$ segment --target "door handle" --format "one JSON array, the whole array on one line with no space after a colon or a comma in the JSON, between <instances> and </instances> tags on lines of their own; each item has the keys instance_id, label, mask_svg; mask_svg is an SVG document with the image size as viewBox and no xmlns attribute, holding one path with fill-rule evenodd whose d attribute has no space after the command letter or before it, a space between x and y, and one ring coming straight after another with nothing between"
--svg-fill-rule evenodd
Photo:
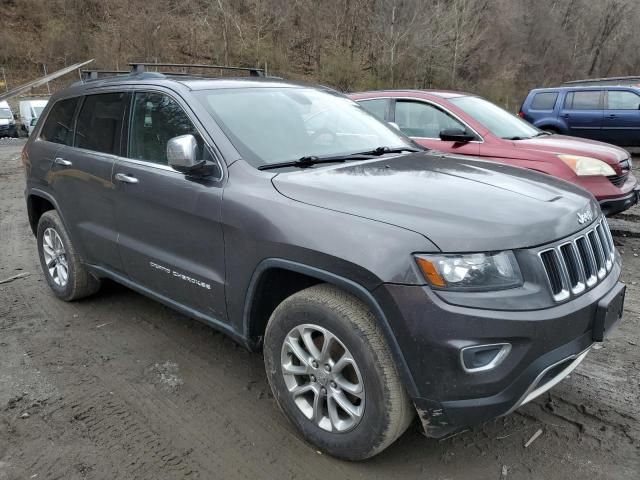
<instances>
[{"instance_id":1,"label":"door handle","mask_svg":"<svg viewBox=\"0 0 640 480\"><path fill-rule=\"evenodd\" d=\"M65 166L71 166L72 164L72 162L65 159L61 157L57 157L54 159L54 163L58 165Z\"/></svg>"},{"instance_id":2,"label":"door handle","mask_svg":"<svg viewBox=\"0 0 640 480\"><path fill-rule=\"evenodd\" d=\"M138 183L138 179L132 176L126 174L120 173L115 174L115 179L123 183L136 184Z\"/></svg>"},{"instance_id":3,"label":"door handle","mask_svg":"<svg viewBox=\"0 0 640 480\"><path fill-rule=\"evenodd\" d=\"M562 116L561 114L562 118L568 118L571 116L568 114L563 114Z\"/></svg>"},{"instance_id":4,"label":"door handle","mask_svg":"<svg viewBox=\"0 0 640 480\"><path fill-rule=\"evenodd\" d=\"M607 118L612 119L617 118L617 115L613 114L609 114L608 116L607 114Z\"/></svg>"}]
</instances>

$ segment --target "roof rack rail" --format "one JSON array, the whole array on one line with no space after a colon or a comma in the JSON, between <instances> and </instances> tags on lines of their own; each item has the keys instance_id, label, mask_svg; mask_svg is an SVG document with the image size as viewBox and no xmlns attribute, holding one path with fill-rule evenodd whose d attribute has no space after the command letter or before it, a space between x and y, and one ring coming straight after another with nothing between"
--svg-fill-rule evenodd
<instances>
[{"instance_id":1,"label":"roof rack rail","mask_svg":"<svg viewBox=\"0 0 640 480\"><path fill-rule=\"evenodd\" d=\"M640 83L640 76L624 76L622 77L607 77L591 79L575 80L563 82L562 85L576 86L599 85L634 85Z\"/></svg>"},{"instance_id":2,"label":"roof rack rail","mask_svg":"<svg viewBox=\"0 0 640 480\"><path fill-rule=\"evenodd\" d=\"M139 74L145 72L147 67L156 68L155 72L171 75L188 75L190 69L211 69L239 71L244 71L249 72L249 75L253 77L265 77L265 70L261 68L251 67L241 67L217 65L195 64L184 64L162 63L153 63L135 62L129 64L132 68L130 73ZM182 72L177 72L157 71L158 67L175 68L182 69Z\"/></svg>"},{"instance_id":3,"label":"roof rack rail","mask_svg":"<svg viewBox=\"0 0 640 480\"><path fill-rule=\"evenodd\" d=\"M105 76L109 77L123 75L128 75L132 72L128 71L118 70L92 70L88 69L86 70L81 70L81 77L83 81L90 80L96 80L100 78Z\"/></svg>"}]
</instances>

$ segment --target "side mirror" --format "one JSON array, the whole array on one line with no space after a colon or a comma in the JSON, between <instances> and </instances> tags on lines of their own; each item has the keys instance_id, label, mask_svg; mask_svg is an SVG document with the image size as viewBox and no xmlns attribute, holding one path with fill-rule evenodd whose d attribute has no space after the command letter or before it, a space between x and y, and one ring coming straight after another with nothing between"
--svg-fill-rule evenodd
<instances>
[{"instance_id":1,"label":"side mirror","mask_svg":"<svg viewBox=\"0 0 640 480\"><path fill-rule=\"evenodd\" d=\"M400 130L400 128L398 124L394 122L388 122L388 124L398 130Z\"/></svg>"},{"instance_id":2,"label":"side mirror","mask_svg":"<svg viewBox=\"0 0 640 480\"><path fill-rule=\"evenodd\" d=\"M176 170L181 172L186 173L198 166L200 162L197 159L197 151L198 147L197 142L194 136L189 134L171 138L167 144L167 156L168 164Z\"/></svg>"},{"instance_id":3,"label":"side mirror","mask_svg":"<svg viewBox=\"0 0 640 480\"><path fill-rule=\"evenodd\" d=\"M442 130L439 135L440 139L444 141L451 141L461 143L466 143L476 139L475 135L470 134L463 130L458 128L451 128Z\"/></svg>"},{"instance_id":4,"label":"side mirror","mask_svg":"<svg viewBox=\"0 0 640 480\"><path fill-rule=\"evenodd\" d=\"M198 160L198 144L196 138L190 134L170 138L167 144L167 158L169 166L180 172L192 177L209 177L217 174L220 170L216 163L203 160Z\"/></svg>"},{"instance_id":5,"label":"side mirror","mask_svg":"<svg viewBox=\"0 0 640 480\"><path fill-rule=\"evenodd\" d=\"M38 118L32 118L30 122L30 126L35 126L37 124Z\"/></svg>"}]
</instances>

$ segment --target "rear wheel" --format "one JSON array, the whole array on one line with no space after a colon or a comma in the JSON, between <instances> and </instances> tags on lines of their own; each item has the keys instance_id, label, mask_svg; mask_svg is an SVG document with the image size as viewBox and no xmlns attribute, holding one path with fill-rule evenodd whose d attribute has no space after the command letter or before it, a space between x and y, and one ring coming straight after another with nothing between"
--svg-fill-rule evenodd
<instances>
[{"instance_id":1,"label":"rear wheel","mask_svg":"<svg viewBox=\"0 0 640 480\"><path fill-rule=\"evenodd\" d=\"M270 318L265 335L264 354L268 379L278 404L307 441L328 454L350 460L360 460L373 456L387 447L403 433L413 418L414 411L401 383L388 347L373 315L360 300L332 286L326 284L314 286L293 295L280 304Z\"/></svg>"},{"instance_id":2,"label":"rear wheel","mask_svg":"<svg viewBox=\"0 0 640 480\"><path fill-rule=\"evenodd\" d=\"M39 220L37 234L38 250L42 269L48 284L56 296L66 301L76 300L90 295L96 292L100 286L100 280L90 274L82 263L56 211L52 210L44 213Z\"/></svg>"}]
</instances>

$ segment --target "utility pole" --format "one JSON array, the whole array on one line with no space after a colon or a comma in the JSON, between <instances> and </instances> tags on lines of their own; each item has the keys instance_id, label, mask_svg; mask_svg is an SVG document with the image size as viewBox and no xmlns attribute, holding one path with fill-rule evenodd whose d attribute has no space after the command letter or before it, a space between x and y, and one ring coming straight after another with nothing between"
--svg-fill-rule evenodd
<instances>
[{"instance_id":1,"label":"utility pole","mask_svg":"<svg viewBox=\"0 0 640 480\"><path fill-rule=\"evenodd\" d=\"M2 68L2 72L3 80L5 88L5 91L8 91L8 86L6 78L5 70L3 66Z\"/></svg>"},{"instance_id":2,"label":"utility pole","mask_svg":"<svg viewBox=\"0 0 640 480\"><path fill-rule=\"evenodd\" d=\"M49 96L50 95L51 95L49 82L48 81L46 83ZM43 64L44 75L47 76L47 73L46 64Z\"/></svg>"}]
</instances>

